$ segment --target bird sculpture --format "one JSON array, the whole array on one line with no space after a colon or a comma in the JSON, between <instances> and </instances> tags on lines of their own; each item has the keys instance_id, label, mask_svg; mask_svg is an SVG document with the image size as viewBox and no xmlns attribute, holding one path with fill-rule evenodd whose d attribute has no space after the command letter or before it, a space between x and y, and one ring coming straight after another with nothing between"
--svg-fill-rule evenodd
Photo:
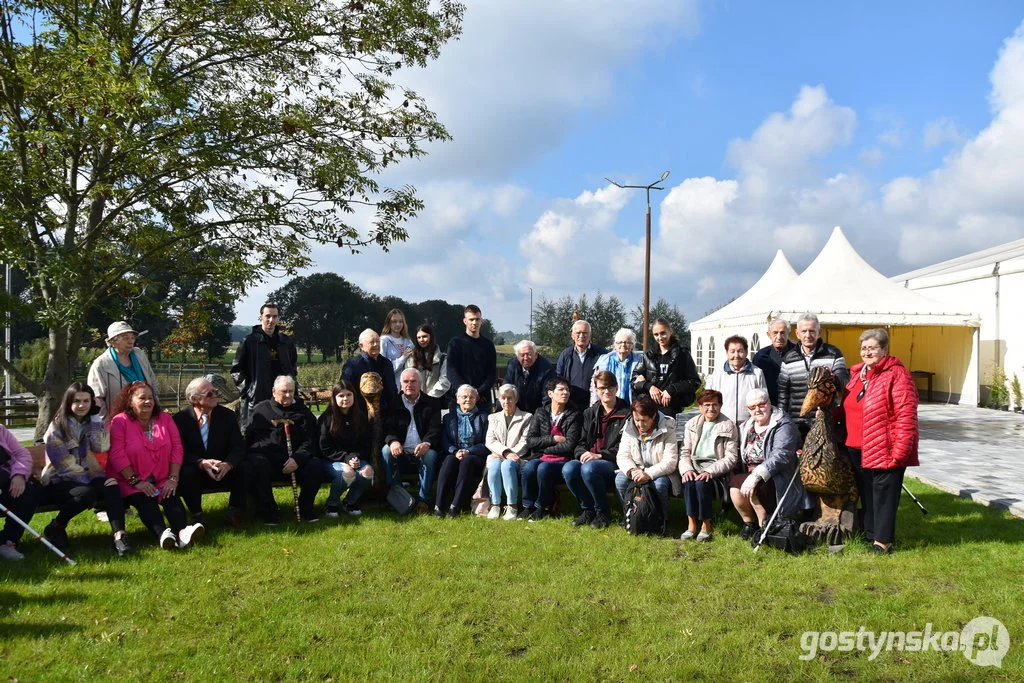
<instances>
[{"instance_id":1,"label":"bird sculpture","mask_svg":"<svg viewBox=\"0 0 1024 683\"><path fill-rule=\"evenodd\" d=\"M808 382L808 390L801 408L801 417L814 412L813 423L805 439L800 460L800 476L806 490L819 496L822 513L817 520L800 524L800 530L817 541L837 546L857 530L856 504L858 492L852 466L845 449L839 442L833 420L834 401L837 391L835 376L828 367L818 366L812 369Z\"/></svg>"}]
</instances>

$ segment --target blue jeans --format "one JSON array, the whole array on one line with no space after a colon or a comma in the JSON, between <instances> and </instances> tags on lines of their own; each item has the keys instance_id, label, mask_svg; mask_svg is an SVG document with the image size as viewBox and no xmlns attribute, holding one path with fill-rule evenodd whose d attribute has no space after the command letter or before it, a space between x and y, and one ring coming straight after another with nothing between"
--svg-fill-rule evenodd
<instances>
[{"instance_id":1,"label":"blue jeans","mask_svg":"<svg viewBox=\"0 0 1024 683\"><path fill-rule=\"evenodd\" d=\"M326 477L332 482L326 503L327 507L336 507L340 505L341 496L347 489L348 491L347 504L355 504L371 483L371 479L364 477L357 470L355 479L350 484L346 483L343 477L343 467L346 463L329 461L324 461L324 469ZM368 464L364 462L360 465L360 470Z\"/></svg>"},{"instance_id":2,"label":"blue jeans","mask_svg":"<svg viewBox=\"0 0 1024 683\"><path fill-rule=\"evenodd\" d=\"M519 501L519 486L522 467L519 461L504 459L489 459L487 463L487 478L491 501L492 505L501 505L502 489L505 494L506 505L517 505Z\"/></svg>"},{"instance_id":3,"label":"blue jeans","mask_svg":"<svg viewBox=\"0 0 1024 683\"><path fill-rule=\"evenodd\" d=\"M683 496L685 503L687 516L696 518L699 522L712 518L712 506L715 496L715 485L713 481L692 480L683 482Z\"/></svg>"},{"instance_id":4,"label":"blue jeans","mask_svg":"<svg viewBox=\"0 0 1024 683\"><path fill-rule=\"evenodd\" d=\"M417 472L419 476L419 488L417 496L420 501L429 505L431 500L431 494L437 473L438 453L432 449L428 450L421 459L409 453L403 453L397 457L392 454L389 446L385 445L381 452L386 481L389 488L399 482L398 475L402 472Z\"/></svg>"},{"instance_id":5,"label":"blue jeans","mask_svg":"<svg viewBox=\"0 0 1024 683\"><path fill-rule=\"evenodd\" d=\"M584 511L593 509L606 515L609 513L607 494L607 488L614 484L616 464L606 460L592 460L582 464L579 460L574 460L567 463L562 471L563 478L570 491L575 497Z\"/></svg>"},{"instance_id":6,"label":"blue jeans","mask_svg":"<svg viewBox=\"0 0 1024 683\"><path fill-rule=\"evenodd\" d=\"M671 491L671 482L668 476L662 476L652 480L652 482L658 494L662 505L662 508L667 520L669 507L669 498ZM629 480L625 473L619 472L615 478L615 487L621 500L624 500L626 490Z\"/></svg>"},{"instance_id":7,"label":"blue jeans","mask_svg":"<svg viewBox=\"0 0 1024 683\"><path fill-rule=\"evenodd\" d=\"M538 458L527 462L522 466L521 481L523 500L523 508L528 509L534 507L550 509L553 502L555 487L563 481L561 474L566 461L558 462L544 462Z\"/></svg>"}]
</instances>

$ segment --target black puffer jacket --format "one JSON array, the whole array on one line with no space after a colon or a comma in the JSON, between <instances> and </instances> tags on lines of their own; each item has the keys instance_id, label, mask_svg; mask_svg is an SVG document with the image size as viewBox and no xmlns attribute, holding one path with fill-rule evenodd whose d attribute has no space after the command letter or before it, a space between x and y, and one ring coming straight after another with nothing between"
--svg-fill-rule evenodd
<instances>
[{"instance_id":1,"label":"black puffer jacket","mask_svg":"<svg viewBox=\"0 0 1024 683\"><path fill-rule=\"evenodd\" d=\"M526 461L538 458L544 454L559 455L571 460L574 456L576 447L580 440L583 419L581 413L572 407L571 401L565 408L560 423L560 428L565 438L564 442L556 443L550 432L552 424L551 408L550 404L542 406L534 413L527 436L528 451L523 457Z\"/></svg>"},{"instance_id":2,"label":"black puffer jacket","mask_svg":"<svg viewBox=\"0 0 1024 683\"><path fill-rule=\"evenodd\" d=\"M668 413L673 417L683 409L694 401L696 389L701 385L696 367L688 349L681 347L673 336L667 352L663 354L656 344L645 352L642 358L633 369L632 389L634 398L650 395L650 388L656 387L663 391L668 391L671 397Z\"/></svg>"},{"instance_id":3,"label":"black puffer jacket","mask_svg":"<svg viewBox=\"0 0 1024 683\"><path fill-rule=\"evenodd\" d=\"M809 428L813 415L802 418L800 412L807 390L810 372L813 367L822 366L829 368L836 377L837 393L834 405L840 405L844 388L849 380L849 372L842 353L836 346L825 343L823 339L819 338L810 357L805 356L800 345L796 345L783 356L778 385L778 407L785 411L795 422L805 430Z\"/></svg>"}]
</instances>

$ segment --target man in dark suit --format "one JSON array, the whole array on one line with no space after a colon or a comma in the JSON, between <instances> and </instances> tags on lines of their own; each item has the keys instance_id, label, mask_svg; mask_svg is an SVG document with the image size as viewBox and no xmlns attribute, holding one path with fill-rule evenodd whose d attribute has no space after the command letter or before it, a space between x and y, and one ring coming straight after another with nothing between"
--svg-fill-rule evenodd
<instances>
[{"instance_id":1,"label":"man in dark suit","mask_svg":"<svg viewBox=\"0 0 1024 683\"><path fill-rule=\"evenodd\" d=\"M245 443L238 425L237 415L229 409L218 404L219 392L210 380L202 376L190 382L184 393L189 405L173 416L181 437L184 455L180 476L179 492L194 522L204 522L201 491L205 488L227 488L230 493L225 523L238 528L245 528L239 516L245 507Z\"/></svg>"},{"instance_id":2,"label":"man in dark suit","mask_svg":"<svg viewBox=\"0 0 1024 683\"><path fill-rule=\"evenodd\" d=\"M554 374L554 367L550 361L539 354L536 345L533 341L524 339L514 346L515 358L508 361L504 382L516 386L518 393L517 407L521 410L532 414L542 405L548 401L544 388L547 382Z\"/></svg>"},{"instance_id":3,"label":"man in dark suit","mask_svg":"<svg viewBox=\"0 0 1024 683\"><path fill-rule=\"evenodd\" d=\"M419 370L408 368L401 373L401 396L386 413L384 424L384 445L381 452L388 488L398 482L400 471L415 471L419 473L418 511L427 513L430 509L431 494L437 473L441 443L441 422L440 407L422 392L422 376Z\"/></svg>"}]
</instances>

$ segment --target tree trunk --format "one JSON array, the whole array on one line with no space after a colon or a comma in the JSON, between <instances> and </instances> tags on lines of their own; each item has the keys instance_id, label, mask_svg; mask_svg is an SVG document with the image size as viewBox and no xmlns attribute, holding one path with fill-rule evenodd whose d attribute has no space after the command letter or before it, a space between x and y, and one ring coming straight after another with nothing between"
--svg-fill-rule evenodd
<instances>
[{"instance_id":1,"label":"tree trunk","mask_svg":"<svg viewBox=\"0 0 1024 683\"><path fill-rule=\"evenodd\" d=\"M81 341L81 332L65 327L50 327L49 332L49 351L42 386L43 392L37 396L38 404L37 420L35 430L35 441L42 439L65 391L72 381L71 373L77 358Z\"/></svg>"}]
</instances>

